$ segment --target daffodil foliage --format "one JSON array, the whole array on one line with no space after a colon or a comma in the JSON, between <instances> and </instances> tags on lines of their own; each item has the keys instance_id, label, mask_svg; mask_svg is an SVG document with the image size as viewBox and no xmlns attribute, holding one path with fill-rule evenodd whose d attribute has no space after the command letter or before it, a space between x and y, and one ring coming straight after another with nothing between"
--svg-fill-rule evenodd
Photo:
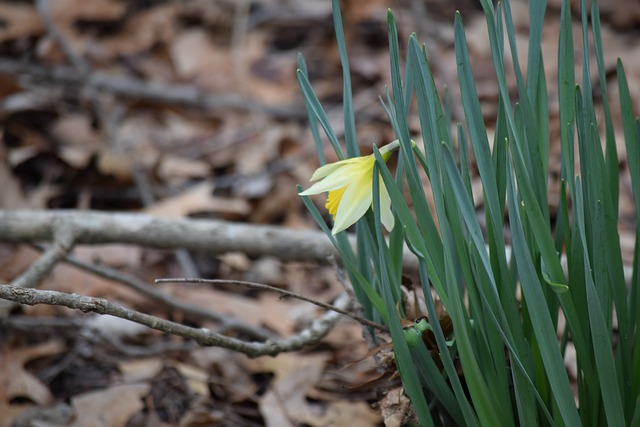
<instances>
[{"instance_id":1,"label":"daffodil foliage","mask_svg":"<svg viewBox=\"0 0 640 427\"><path fill-rule=\"evenodd\" d=\"M404 60L393 13L388 13L391 90L382 102L397 137L404 142L411 137L409 114L419 117L421 147L401 151L401 166L393 176L374 156L355 157L358 150L345 41L338 0L333 0L334 21L344 79L344 144L351 158L322 166L311 176L314 183L302 196L328 192L326 207L335 220L331 237L366 317L385 322L393 345L396 366L421 426L558 426L640 426L640 242L624 258L618 226L621 177L636 201L633 222L640 225L640 127L622 62L616 63L621 127L614 125L607 93L612 76L605 65L597 1L580 0L581 42L574 43L576 21L571 14L576 2L562 0L555 89L557 113L552 115L541 46L547 1L529 2L528 54L521 54L509 0L497 3L481 0L499 97L497 118L488 132L475 81L461 14L456 14L453 27L457 74L463 123L453 123L449 102L442 102L426 50L416 35L409 36ZM310 85L301 60L299 79L310 118L310 125L320 159L323 152L318 123L339 157L344 158L341 144ZM420 285L405 287L405 248L415 255ZM405 295L412 293L426 311L413 323ZM373 208L373 221L362 221L352 241L341 233ZM559 130L560 161L551 158L552 119ZM619 136L624 135L628 177L618 167ZM550 160L561 168L559 186L551 191ZM396 140L379 149L384 162L401 146ZM317 208L305 197L305 204L322 228L329 232ZM478 171L481 189L472 184L471 169ZM595 75L602 112L593 98ZM387 237L377 223L390 230L396 221L399 226ZM582 80L577 82L576 66L582 61ZM516 93L510 88L508 76L515 76ZM482 216L475 208L481 190ZM528 62L524 73L518 59L526 57ZM571 378L566 363L574 363ZM581 60L574 55L583 45Z\"/></svg>"}]
</instances>

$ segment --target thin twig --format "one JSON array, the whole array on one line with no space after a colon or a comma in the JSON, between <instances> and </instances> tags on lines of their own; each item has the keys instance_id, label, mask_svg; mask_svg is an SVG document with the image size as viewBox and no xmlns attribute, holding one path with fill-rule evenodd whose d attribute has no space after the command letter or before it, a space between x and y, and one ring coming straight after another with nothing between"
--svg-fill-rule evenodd
<instances>
[{"instance_id":1,"label":"thin twig","mask_svg":"<svg viewBox=\"0 0 640 427\"><path fill-rule=\"evenodd\" d=\"M135 322L163 332L188 338L203 346L217 346L240 352L250 357L269 355L273 356L283 352L295 351L318 342L334 327L340 317L338 313L330 311L314 321L310 326L294 336L283 339L271 339L264 342L247 342L234 338L215 333L205 328L194 328L123 307L102 298L96 298L53 291L23 288L10 285L0 285L0 298L28 305L37 305L41 304L62 306L83 311L115 316ZM335 302L336 306L344 310L351 302L346 294L342 294Z\"/></svg>"},{"instance_id":2,"label":"thin twig","mask_svg":"<svg viewBox=\"0 0 640 427\"><path fill-rule=\"evenodd\" d=\"M36 287L40 282L53 268L58 262L62 260L73 247L75 236L72 228L68 226L62 226L58 228L54 237L54 243L24 272L13 280L11 284L15 286L24 287Z\"/></svg>"},{"instance_id":3,"label":"thin twig","mask_svg":"<svg viewBox=\"0 0 640 427\"><path fill-rule=\"evenodd\" d=\"M372 327L388 333L388 328L385 326L367 319L349 311L305 296L298 293L279 288L266 284L247 281L233 280L208 279L196 278L163 278L161 279L156 279L155 283L193 283L202 284L223 285L227 284L244 286L256 289L268 290L276 292L282 295L294 298L311 303L322 308L336 312L351 318L364 325Z\"/></svg>"}]
</instances>

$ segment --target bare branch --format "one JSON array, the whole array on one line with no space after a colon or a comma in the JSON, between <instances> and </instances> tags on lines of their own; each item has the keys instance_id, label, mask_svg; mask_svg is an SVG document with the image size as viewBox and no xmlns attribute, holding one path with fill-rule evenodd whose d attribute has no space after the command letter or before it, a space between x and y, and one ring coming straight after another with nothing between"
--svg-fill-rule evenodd
<instances>
[{"instance_id":1,"label":"bare branch","mask_svg":"<svg viewBox=\"0 0 640 427\"><path fill-rule=\"evenodd\" d=\"M171 249L178 247L210 253L222 253L236 251L256 256L269 255L287 261L312 261L328 264L332 256L339 260L339 255L324 233L304 230L296 230L279 227L228 222L218 220L164 219L141 214L105 213L94 211L74 211L70 210L48 211L31 211L27 210L5 211L0 210L0 241L15 242L28 242L49 240L61 223L67 220L78 234L77 243L97 244L102 243L129 243L144 246ZM416 271L418 267L418 258L408 250L403 250L403 266L408 270ZM631 266L624 266L625 283L631 283ZM566 257L562 255L561 262L566 271ZM507 259L511 258L511 248L507 246ZM350 237L352 245L355 249L355 240Z\"/></svg>"},{"instance_id":2,"label":"bare branch","mask_svg":"<svg viewBox=\"0 0 640 427\"><path fill-rule=\"evenodd\" d=\"M75 235L72 228L63 223L55 230L54 243L32 264L21 274L12 281L12 286L27 288L35 287L47 276L57 263L65 257L71 249L74 243ZM0 318L6 317L15 304L7 301L0 301Z\"/></svg>"},{"instance_id":3,"label":"bare branch","mask_svg":"<svg viewBox=\"0 0 640 427\"><path fill-rule=\"evenodd\" d=\"M322 339L335 325L341 316L337 312L330 311L314 321L308 328L293 336L285 339L271 339L264 342L247 342L215 333L205 328L194 328L126 308L103 299L59 292L23 288L10 285L0 285L0 298L28 305L37 305L42 304L62 306L83 311L115 316L135 322L157 330L190 339L203 346L217 346L240 352L250 357L269 355L273 356L283 352L295 351L315 343ZM342 294L334 303L338 308L345 309L351 302L346 294Z\"/></svg>"},{"instance_id":4,"label":"bare branch","mask_svg":"<svg viewBox=\"0 0 640 427\"><path fill-rule=\"evenodd\" d=\"M65 262L109 280L112 280L120 283L151 299L171 308L198 319L214 321L220 325L217 329L218 332L224 332L232 330L239 332L259 340L265 340L273 335L267 330L247 323L239 319L197 306L189 304L173 297L158 290L137 278L104 265L96 265L80 260L73 256L69 255L64 258Z\"/></svg>"},{"instance_id":5,"label":"bare branch","mask_svg":"<svg viewBox=\"0 0 640 427\"><path fill-rule=\"evenodd\" d=\"M285 261L312 261L326 264L330 263L331 257L340 258L324 232L290 229L281 227L230 222L218 220L190 219L165 219L142 214L118 213L107 213L95 211L57 210L56 211L0 210L0 241L13 242L33 242L49 240L61 222L67 221L77 233L76 242L82 244L127 243L164 249L173 249L177 247L208 253L217 254L237 251L254 256L270 255ZM417 270L417 258L406 250L403 262L408 269Z\"/></svg>"},{"instance_id":6,"label":"bare branch","mask_svg":"<svg viewBox=\"0 0 640 427\"><path fill-rule=\"evenodd\" d=\"M15 210L17 211L0 211L0 241L13 242L25 242L48 241L62 221L67 221L77 233L77 244L129 243L144 246L167 249L174 249L178 247L215 254L237 251L256 256L269 255L288 261L311 261L327 263L330 256L337 256L337 252L323 232L288 229L280 227L235 223L217 220L185 219L166 219L139 214L107 213L92 211L75 211L71 210L43 211Z\"/></svg>"}]
</instances>

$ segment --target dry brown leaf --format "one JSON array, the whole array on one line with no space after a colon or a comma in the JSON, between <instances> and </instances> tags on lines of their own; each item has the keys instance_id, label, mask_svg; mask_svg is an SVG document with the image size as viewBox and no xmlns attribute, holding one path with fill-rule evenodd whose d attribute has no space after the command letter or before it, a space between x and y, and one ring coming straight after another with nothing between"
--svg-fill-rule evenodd
<instances>
[{"instance_id":1,"label":"dry brown leaf","mask_svg":"<svg viewBox=\"0 0 640 427\"><path fill-rule=\"evenodd\" d=\"M0 279L4 282L8 282L12 280L16 277L23 271L35 260L38 255L37 251L26 245L18 245L10 256L0 258Z\"/></svg>"},{"instance_id":2,"label":"dry brown leaf","mask_svg":"<svg viewBox=\"0 0 640 427\"><path fill-rule=\"evenodd\" d=\"M41 92L33 91L21 91L5 81L0 77L0 118L5 119L16 113L23 113L32 110L46 110L52 107L55 102L55 98L54 94L45 94Z\"/></svg>"},{"instance_id":3,"label":"dry brown leaf","mask_svg":"<svg viewBox=\"0 0 640 427\"><path fill-rule=\"evenodd\" d=\"M274 52L266 54L269 50L267 43L269 35L266 31L254 31L247 34L245 42L242 46L242 56L236 55L234 64L238 67L236 71L242 80L242 86L238 90L256 99L269 103L289 104L299 95L298 88L290 83L295 79L293 71L296 67L297 56L295 52Z\"/></svg>"},{"instance_id":4,"label":"dry brown leaf","mask_svg":"<svg viewBox=\"0 0 640 427\"><path fill-rule=\"evenodd\" d=\"M167 111L162 114L161 122L155 129L157 135L155 139L163 142L166 147L172 149L178 149L185 143L205 141L210 138L212 133L216 131L218 127L215 121L204 118L197 119L183 114L179 114L172 111Z\"/></svg>"},{"instance_id":5,"label":"dry brown leaf","mask_svg":"<svg viewBox=\"0 0 640 427\"><path fill-rule=\"evenodd\" d=\"M322 376L329 356L322 354L309 355L291 354L281 354L276 357L260 357L247 363L254 372L270 372L274 374L274 379L269 389L261 398L259 404L260 410L267 426L282 427L299 425L319 418L322 414L323 410L322 406L310 404L306 399L307 392L315 386Z\"/></svg>"},{"instance_id":6,"label":"dry brown leaf","mask_svg":"<svg viewBox=\"0 0 640 427\"><path fill-rule=\"evenodd\" d=\"M125 118L119 125L113 143L113 147L118 147L119 151L123 152L135 159L136 163L144 166L149 167L156 163L158 156L158 142L164 142L166 139L159 137L165 134L166 127L162 125L161 118L146 114L134 114ZM111 147L106 147L106 149L114 149Z\"/></svg>"},{"instance_id":7,"label":"dry brown leaf","mask_svg":"<svg viewBox=\"0 0 640 427\"><path fill-rule=\"evenodd\" d=\"M0 347L0 402L7 403L16 398L26 399L39 405L46 405L52 402L53 396L47 387L35 376L25 369L26 363L35 359L58 354L66 349L61 343L53 341L48 342L37 346L18 348L11 348L7 346Z\"/></svg>"},{"instance_id":8,"label":"dry brown leaf","mask_svg":"<svg viewBox=\"0 0 640 427\"><path fill-rule=\"evenodd\" d=\"M410 406L410 402L408 398L405 394L403 388L394 388L396 389L391 389L379 403L379 407L386 427L399 427L405 424L406 417Z\"/></svg>"},{"instance_id":9,"label":"dry brown leaf","mask_svg":"<svg viewBox=\"0 0 640 427\"><path fill-rule=\"evenodd\" d=\"M343 14L349 17L349 22L353 25L361 21L366 21L374 19L383 20L384 22L386 10L390 6L386 0L349 0L343 7Z\"/></svg>"},{"instance_id":10,"label":"dry brown leaf","mask_svg":"<svg viewBox=\"0 0 640 427\"><path fill-rule=\"evenodd\" d=\"M107 146L98 152L98 169L104 174L111 174L123 180L130 180L131 167L135 165L144 169L152 169L158 178L166 184L177 185L194 178L201 178L209 175L213 165L208 161L183 157L178 154L182 149L192 151L204 145L201 141L206 141L217 128L211 121L192 119L176 113L168 112L156 116L138 114L129 116L118 127L112 146Z\"/></svg>"},{"instance_id":11,"label":"dry brown leaf","mask_svg":"<svg viewBox=\"0 0 640 427\"><path fill-rule=\"evenodd\" d=\"M246 358L238 357L237 353L223 348L215 347L198 348L190 353L190 357L193 361L193 363L205 371L211 373L212 377L211 381L215 388L222 389L225 396L225 400L230 403L239 402L245 400L252 399L257 389L256 384L243 362Z\"/></svg>"},{"instance_id":12,"label":"dry brown leaf","mask_svg":"<svg viewBox=\"0 0 640 427\"><path fill-rule=\"evenodd\" d=\"M268 224L272 223L276 220L280 220L283 215L285 215L285 221L289 220L290 215L294 217L300 212L297 208L300 202L300 198L295 191L295 182L288 176L280 175L269 181L271 189L268 193L264 194L262 198L256 201L256 208L251 212L250 219L253 223Z\"/></svg>"},{"instance_id":13,"label":"dry brown leaf","mask_svg":"<svg viewBox=\"0 0 640 427\"><path fill-rule=\"evenodd\" d=\"M61 117L53 126L51 132L60 143L57 154L70 165L78 169L86 167L89 163L91 159L100 149L104 145L103 136L91 124L89 119L86 115L76 114Z\"/></svg>"},{"instance_id":14,"label":"dry brown leaf","mask_svg":"<svg viewBox=\"0 0 640 427\"><path fill-rule=\"evenodd\" d=\"M282 270L282 263L278 258L269 256L263 256L252 263L244 275L245 280L256 282L265 283L275 286L282 285L286 285L286 283L282 281L283 277Z\"/></svg>"},{"instance_id":15,"label":"dry brown leaf","mask_svg":"<svg viewBox=\"0 0 640 427\"><path fill-rule=\"evenodd\" d=\"M210 175L211 167L206 161L200 160L188 159L168 154L170 155L163 155L160 159L159 164L154 171L157 177L163 182L169 185L175 185L180 184L190 179L197 178L205 178Z\"/></svg>"},{"instance_id":16,"label":"dry brown leaf","mask_svg":"<svg viewBox=\"0 0 640 427\"><path fill-rule=\"evenodd\" d=\"M118 364L118 369L122 376L122 381L129 384L142 382L153 379L162 370L164 365L163 361L158 358L149 358L147 359L141 359L127 360L123 361Z\"/></svg>"},{"instance_id":17,"label":"dry brown leaf","mask_svg":"<svg viewBox=\"0 0 640 427\"><path fill-rule=\"evenodd\" d=\"M165 3L142 11L132 16L118 32L108 37L100 39L98 43L93 39L88 39L81 48L84 54L100 62L107 62L119 57L131 56L146 52L154 46L166 44L173 37L174 29L174 22L177 6L171 3ZM124 6L124 3L117 2Z\"/></svg>"},{"instance_id":18,"label":"dry brown leaf","mask_svg":"<svg viewBox=\"0 0 640 427\"><path fill-rule=\"evenodd\" d=\"M325 413L319 417L307 420L307 425L321 427L325 426L340 427L369 427L378 425L382 419L380 415L376 411L372 409L370 405L362 401L334 401L328 403L328 407Z\"/></svg>"},{"instance_id":19,"label":"dry brown leaf","mask_svg":"<svg viewBox=\"0 0 640 427\"><path fill-rule=\"evenodd\" d=\"M251 265L251 261L247 255L241 252L229 252L224 254L219 255L218 258L223 265L220 267L225 267L229 270L224 273L230 273L233 271L237 271L244 272L249 269Z\"/></svg>"},{"instance_id":20,"label":"dry brown leaf","mask_svg":"<svg viewBox=\"0 0 640 427\"><path fill-rule=\"evenodd\" d=\"M208 400L202 399L195 401L180 420L179 427L202 427L223 426L229 423L228 415L222 410L211 408Z\"/></svg>"},{"instance_id":21,"label":"dry brown leaf","mask_svg":"<svg viewBox=\"0 0 640 427\"><path fill-rule=\"evenodd\" d=\"M53 271L44 281L42 285L43 289L55 290L60 292L75 293L87 296L102 297L117 301L123 299L131 303L135 303L147 300L136 292L127 288L120 286L115 286L113 281L101 278L95 275L65 264L59 264ZM30 310L34 310L43 306L30 307Z\"/></svg>"},{"instance_id":22,"label":"dry brown leaf","mask_svg":"<svg viewBox=\"0 0 640 427\"><path fill-rule=\"evenodd\" d=\"M362 326L356 322L345 318L336 325L323 340L322 342L336 349L334 351L342 369L334 373L340 383L340 386L345 386L350 387L362 384L372 379L372 370L375 371L375 361L371 356L361 360L369 351L367 341L364 339ZM374 376L379 375L373 372Z\"/></svg>"},{"instance_id":23,"label":"dry brown leaf","mask_svg":"<svg viewBox=\"0 0 640 427\"><path fill-rule=\"evenodd\" d=\"M632 0L607 0L598 2L601 18L604 23L611 23L618 28L629 29L636 28L640 22L640 2ZM571 0L572 10L574 14L578 14L580 4L580 0ZM562 0L549 0L549 5L559 10L562 5ZM591 2L588 2L589 6Z\"/></svg>"},{"instance_id":24,"label":"dry brown leaf","mask_svg":"<svg viewBox=\"0 0 640 427\"><path fill-rule=\"evenodd\" d=\"M11 404L7 402L0 401L0 426L13 426L16 422L19 419L30 411L38 407L32 404ZM57 426L51 426L54 427L59 427Z\"/></svg>"},{"instance_id":25,"label":"dry brown leaf","mask_svg":"<svg viewBox=\"0 0 640 427\"><path fill-rule=\"evenodd\" d=\"M188 30L181 33L171 42L170 52L177 76L182 79L188 79L197 78L197 82L210 89L228 89L233 86L236 76L233 71L233 63L228 49L222 49L215 45L209 37L208 32L201 28Z\"/></svg>"},{"instance_id":26,"label":"dry brown leaf","mask_svg":"<svg viewBox=\"0 0 640 427\"><path fill-rule=\"evenodd\" d=\"M250 206L245 199L235 198L218 197L213 195L214 185L210 182L204 182L195 186L190 189L175 196L161 200L145 208L144 212L151 215L166 218L181 218L195 213L204 212L212 212L222 214L230 214L244 216L248 214L250 210Z\"/></svg>"},{"instance_id":27,"label":"dry brown leaf","mask_svg":"<svg viewBox=\"0 0 640 427\"><path fill-rule=\"evenodd\" d=\"M57 120L51 129L52 134L63 144L78 145L82 146L88 149L94 149L100 147L97 130L91 124L89 117L82 114L77 113L64 116Z\"/></svg>"},{"instance_id":28,"label":"dry brown leaf","mask_svg":"<svg viewBox=\"0 0 640 427\"><path fill-rule=\"evenodd\" d=\"M33 158L42 152L45 148L47 144L45 142L41 134L27 128L22 127L15 132L22 141L22 145L18 147L9 150L6 156L7 163L13 167L15 167Z\"/></svg>"},{"instance_id":29,"label":"dry brown leaf","mask_svg":"<svg viewBox=\"0 0 640 427\"><path fill-rule=\"evenodd\" d=\"M107 148L98 152L98 156L96 164L98 170L101 174L115 178L118 182L125 183L132 181L132 171L134 163L134 159L129 155L121 152L117 152Z\"/></svg>"},{"instance_id":30,"label":"dry brown leaf","mask_svg":"<svg viewBox=\"0 0 640 427\"><path fill-rule=\"evenodd\" d=\"M73 0L57 0L50 3L52 17L58 25L67 24L80 20L103 21L109 21L116 20L122 17L126 10L126 5L120 1L114 0L95 0L88 2Z\"/></svg>"},{"instance_id":31,"label":"dry brown leaf","mask_svg":"<svg viewBox=\"0 0 640 427\"><path fill-rule=\"evenodd\" d=\"M121 19L126 11L125 4L112 0L100 0L88 2L79 2L75 0L57 0L49 4L52 21L58 31L68 45L76 52L82 56L98 58L104 51L102 43L96 43L95 36L79 31L77 25L81 22L112 22ZM38 41L38 57L54 63L62 63L68 59L57 42L50 37L45 37Z\"/></svg>"},{"instance_id":32,"label":"dry brown leaf","mask_svg":"<svg viewBox=\"0 0 640 427\"><path fill-rule=\"evenodd\" d=\"M32 5L10 2L3 2L0 6L0 21L4 23L0 28L0 42L17 39L23 39L41 34L43 31L43 25L36 11Z\"/></svg>"},{"instance_id":33,"label":"dry brown leaf","mask_svg":"<svg viewBox=\"0 0 640 427\"><path fill-rule=\"evenodd\" d=\"M243 174L253 174L263 171L266 165L271 161L278 157L279 148L282 141L286 136L286 130L280 127L274 127L262 133L261 132L259 139L260 148L258 149L252 145L246 145L241 147L237 152L236 167L238 173Z\"/></svg>"},{"instance_id":34,"label":"dry brown leaf","mask_svg":"<svg viewBox=\"0 0 640 427\"><path fill-rule=\"evenodd\" d=\"M74 422L70 427L120 427L125 426L132 416L139 412L144 408L143 397L150 392L151 384L131 384L129 385L118 385L102 390L93 391L76 396L72 400L72 405L76 413L76 418Z\"/></svg>"},{"instance_id":35,"label":"dry brown leaf","mask_svg":"<svg viewBox=\"0 0 640 427\"><path fill-rule=\"evenodd\" d=\"M108 280L66 264L58 264L52 273L44 279L40 287L45 289L96 297L104 297L116 302L125 301L132 305L147 301L140 294L126 287L114 285L113 281ZM73 311L60 307L44 305L23 308L30 315L58 315L62 312L69 313ZM33 249L26 247L20 253L19 262L26 267L30 259L33 260L40 254ZM10 269L2 271L8 267L0 267L0 274L7 275L8 270L11 274L8 279L13 279L21 270Z\"/></svg>"},{"instance_id":36,"label":"dry brown leaf","mask_svg":"<svg viewBox=\"0 0 640 427\"><path fill-rule=\"evenodd\" d=\"M283 264L283 273L282 284L286 284L288 290L308 296L319 298L330 301L335 298L344 291L344 286L338 279L335 267L319 267L305 263L288 262Z\"/></svg>"},{"instance_id":37,"label":"dry brown leaf","mask_svg":"<svg viewBox=\"0 0 640 427\"><path fill-rule=\"evenodd\" d=\"M48 183L43 183L35 188L26 193L18 180L8 169L6 163L0 163L0 183L2 183L2 197L0 197L0 209L42 209L46 208L46 203L52 195L56 194L56 188Z\"/></svg>"},{"instance_id":38,"label":"dry brown leaf","mask_svg":"<svg viewBox=\"0 0 640 427\"><path fill-rule=\"evenodd\" d=\"M195 394L200 396L207 397L210 395L209 390L209 375L206 371L195 366L184 363L172 363L168 365L173 367L183 376L190 391Z\"/></svg>"},{"instance_id":39,"label":"dry brown leaf","mask_svg":"<svg viewBox=\"0 0 640 427\"><path fill-rule=\"evenodd\" d=\"M96 245L79 245L74 248L73 254L79 259L85 261L109 266L115 268L125 268L131 271L139 270L142 266L142 258L143 248L137 246L122 244L100 244Z\"/></svg>"}]
</instances>

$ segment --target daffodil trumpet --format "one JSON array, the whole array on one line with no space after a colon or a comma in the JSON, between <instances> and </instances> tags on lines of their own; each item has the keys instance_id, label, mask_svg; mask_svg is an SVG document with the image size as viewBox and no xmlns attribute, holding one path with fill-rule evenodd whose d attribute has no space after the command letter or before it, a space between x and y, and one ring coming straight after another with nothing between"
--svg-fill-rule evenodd
<instances>
[{"instance_id":1,"label":"daffodil trumpet","mask_svg":"<svg viewBox=\"0 0 640 427\"><path fill-rule=\"evenodd\" d=\"M308 189L298 194L305 196L328 192L326 207L335 222L331 233L334 235L356 223L367 211L372 206L373 198L373 177L375 161L375 156L371 155L345 159L334 163L327 164L317 169L309 181L316 182ZM391 231L394 226L394 217L391 211L391 201L387 190L381 178L379 182L380 215L382 223L387 230ZM385 162L389 159L393 152L398 151L400 141L396 140L378 149Z\"/></svg>"}]
</instances>

